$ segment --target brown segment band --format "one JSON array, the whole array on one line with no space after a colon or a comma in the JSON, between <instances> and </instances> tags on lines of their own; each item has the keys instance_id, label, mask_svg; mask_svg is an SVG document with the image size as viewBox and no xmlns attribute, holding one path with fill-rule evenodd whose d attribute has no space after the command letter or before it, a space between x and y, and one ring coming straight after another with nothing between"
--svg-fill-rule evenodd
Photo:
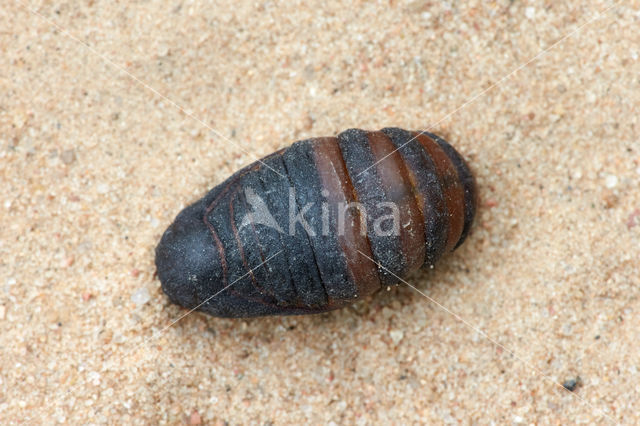
<instances>
[{"instance_id":1,"label":"brown segment band","mask_svg":"<svg viewBox=\"0 0 640 426\"><path fill-rule=\"evenodd\" d=\"M456 168L458 172L459 179L463 188L464 194L465 212L464 225L462 234L454 249L461 245L468 235L475 215L475 210L477 202L477 193L475 180L470 170L463 157L444 139L434 134L427 133L427 135L437 142L449 157Z\"/></svg>"},{"instance_id":2,"label":"brown segment band","mask_svg":"<svg viewBox=\"0 0 640 426\"><path fill-rule=\"evenodd\" d=\"M457 170L455 166L439 144L423 133L413 132L416 139L423 147L434 161L444 196L448 212L450 226L449 233L447 238L446 251L451 251L456 245L462 234L464 226L464 191L459 178Z\"/></svg>"},{"instance_id":3,"label":"brown segment band","mask_svg":"<svg viewBox=\"0 0 640 426\"><path fill-rule=\"evenodd\" d=\"M400 236L403 252L406 257L406 272L416 270L424 263L425 251L425 236L423 216L415 196L409 173L401 156L388 136L379 130L366 133L376 161L376 168L381 180L389 202L393 202L398 208L400 216Z\"/></svg>"},{"instance_id":4,"label":"brown segment band","mask_svg":"<svg viewBox=\"0 0 640 426\"><path fill-rule=\"evenodd\" d=\"M362 253L371 258L373 257L366 233L361 233L362 218L359 209L350 208L345 210L345 224L343 233L338 232L338 241L345 254L348 270L358 288L358 295L363 296L371 294L380 288L380 282L375 264L365 259ZM338 214L338 209L343 208L349 203L358 201L339 147L337 138L333 137L317 138L312 148L314 159L323 188L327 190L327 201L330 205L332 214Z\"/></svg>"}]
</instances>

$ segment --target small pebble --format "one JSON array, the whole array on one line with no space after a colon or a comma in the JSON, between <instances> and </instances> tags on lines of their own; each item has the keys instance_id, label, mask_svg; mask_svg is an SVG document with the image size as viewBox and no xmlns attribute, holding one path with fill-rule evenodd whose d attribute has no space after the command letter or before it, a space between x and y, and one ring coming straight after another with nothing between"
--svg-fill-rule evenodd
<instances>
[{"instance_id":1,"label":"small pebble","mask_svg":"<svg viewBox=\"0 0 640 426\"><path fill-rule=\"evenodd\" d=\"M492 208L497 206L498 204L497 200L493 199L489 199L484 202L484 206L488 208Z\"/></svg>"},{"instance_id":2,"label":"small pebble","mask_svg":"<svg viewBox=\"0 0 640 426\"><path fill-rule=\"evenodd\" d=\"M630 229L636 226L640 225L640 209L635 209L629 216L627 221L626 224L627 228Z\"/></svg>"},{"instance_id":3,"label":"small pebble","mask_svg":"<svg viewBox=\"0 0 640 426\"><path fill-rule=\"evenodd\" d=\"M568 337L572 336L572 328L571 324L565 323L561 328L561 335Z\"/></svg>"},{"instance_id":4,"label":"small pebble","mask_svg":"<svg viewBox=\"0 0 640 426\"><path fill-rule=\"evenodd\" d=\"M404 337L404 333L400 330L394 330L389 333L391 338L394 343L394 344L398 344L403 338Z\"/></svg>"},{"instance_id":5,"label":"small pebble","mask_svg":"<svg viewBox=\"0 0 640 426\"><path fill-rule=\"evenodd\" d=\"M535 17L535 8L533 7L527 7L525 10L525 15L527 19L534 19Z\"/></svg>"},{"instance_id":6,"label":"small pebble","mask_svg":"<svg viewBox=\"0 0 640 426\"><path fill-rule=\"evenodd\" d=\"M611 189L617 186L618 182L618 179L616 175L608 175L605 180L605 184L607 188Z\"/></svg>"},{"instance_id":7,"label":"small pebble","mask_svg":"<svg viewBox=\"0 0 640 426\"><path fill-rule=\"evenodd\" d=\"M573 172L573 178L576 179L580 179L582 178L583 174L581 169L575 169Z\"/></svg>"},{"instance_id":8,"label":"small pebble","mask_svg":"<svg viewBox=\"0 0 640 426\"><path fill-rule=\"evenodd\" d=\"M99 385L100 383L101 376L100 375L98 372L92 371L87 374L87 378L91 383L95 385Z\"/></svg>"},{"instance_id":9,"label":"small pebble","mask_svg":"<svg viewBox=\"0 0 640 426\"><path fill-rule=\"evenodd\" d=\"M580 377L579 376L574 379L571 379L567 380L563 383L563 387L568 390L572 392L578 388L581 384L582 382Z\"/></svg>"},{"instance_id":10,"label":"small pebble","mask_svg":"<svg viewBox=\"0 0 640 426\"><path fill-rule=\"evenodd\" d=\"M132 302L136 304L138 308L139 307L147 303L150 299L150 295L146 287L141 287L143 288L138 289L131 297Z\"/></svg>"},{"instance_id":11,"label":"small pebble","mask_svg":"<svg viewBox=\"0 0 640 426\"><path fill-rule=\"evenodd\" d=\"M201 417L198 412L197 410L194 410L191 415L189 420L191 425L200 425L201 423Z\"/></svg>"},{"instance_id":12,"label":"small pebble","mask_svg":"<svg viewBox=\"0 0 640 426\"><path fill-rule=\"evenodd\" d=\"M97 192L100 194L104 194L108 193L110 189L108 184L102 183L97 186Z\"/></svg>"},{"instance_id":13,"label":"small pebble","mask_svg":"<svg viewBox=\"0 0 640 426\"><path fill-rule=\"evenodd\" d=\"M615 207L618 201L618 197L611 189L607 189L603 191L602 197L604 204L605 208L609 209Z\"/></svg>"},{"instance_id":14,"label":"small pebble","mask_svg":"<svg viewBox=\"0 0 640 426\"><path fill-rule=\"evenodd\" d=\"M69 149L64 151L63 151L60 156L61 161L66 165L72 164L76 159L75 149Z\"/></svg>"}]
</instances>

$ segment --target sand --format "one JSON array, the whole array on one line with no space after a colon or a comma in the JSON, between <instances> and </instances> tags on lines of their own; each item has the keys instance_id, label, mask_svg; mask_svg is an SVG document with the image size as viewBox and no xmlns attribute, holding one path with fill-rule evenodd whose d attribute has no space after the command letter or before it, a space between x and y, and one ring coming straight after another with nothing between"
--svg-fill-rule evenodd
<instances>
[{"instance_id":1,"label":"sand","mask_svg":"<svg viewBox=\"0 0 640 426\"><path fill-rule=\"evenodd\" d=\"M0 423L222 424L615 423L640 423L640 119L640 7L637 2L591 2L513 1L270 2L41 2L16 0L0 8ZM431 270L414 274L405 283L343 310L317 316L234 320L212 318L169 304L154 276L154 247L176 213L238 168L298 139L334 134L349 127L376 129L387 126L432 130L446 137L468 160L476 176L481 196L476 224L468 241Z\"/></svg>"}]
</instances>

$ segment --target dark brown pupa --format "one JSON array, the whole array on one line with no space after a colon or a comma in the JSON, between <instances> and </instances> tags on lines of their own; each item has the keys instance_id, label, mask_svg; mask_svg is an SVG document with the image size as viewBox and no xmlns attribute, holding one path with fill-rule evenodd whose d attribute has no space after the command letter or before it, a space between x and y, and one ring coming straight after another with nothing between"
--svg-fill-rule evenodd
<instances>
[{"instance_id":1,"label":"dark brown pupa","mask_svg":"<svg viewBox=\"0 0 640 426\"><path fill-rule=\"evenodd\" d=\"M156 263L163 290L174 303L221 317L241 317L321 313L341 307L395 283L423 265L432 265L442 254L459 246L467 236L475 214L475 185L473 177L461 156L443 139L426 132L413 132L395 128L386 128L379 131L347 130L334 137L316 138L300 141L242 169L214 188L204 197L183 210L165 232L156 250Z\"/></svg>"}]
</instances>

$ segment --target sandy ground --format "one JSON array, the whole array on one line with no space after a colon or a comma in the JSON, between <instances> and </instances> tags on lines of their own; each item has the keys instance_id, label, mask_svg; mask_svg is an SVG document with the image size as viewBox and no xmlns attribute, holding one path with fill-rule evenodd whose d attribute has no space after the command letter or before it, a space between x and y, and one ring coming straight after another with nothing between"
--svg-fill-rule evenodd
<instances>
[{"instance_id":1,"label":"sandy ground","mask_svg":"<svg viewBox=\"0 0 640 426\"><path fill-rule=\"evenodd\" d=\"M320 2L145 1L127 5L110 2L11 2L0 8L0 423L266 424L497 423L640 423L640 120L640 3L598 1L450 1ZM478 180L481 199L475 229L466 243L432 270L408 277L424 296L404 284L338 312L308 317L224 320L186 311L167 302L154 275L154 246L177 212L241 166L301 138L334 134L349 127L376 129L386 126L430 129L446 136L467 158ZM577 381L573 393L561 387Z\"/></svg>"}]
</instances>

